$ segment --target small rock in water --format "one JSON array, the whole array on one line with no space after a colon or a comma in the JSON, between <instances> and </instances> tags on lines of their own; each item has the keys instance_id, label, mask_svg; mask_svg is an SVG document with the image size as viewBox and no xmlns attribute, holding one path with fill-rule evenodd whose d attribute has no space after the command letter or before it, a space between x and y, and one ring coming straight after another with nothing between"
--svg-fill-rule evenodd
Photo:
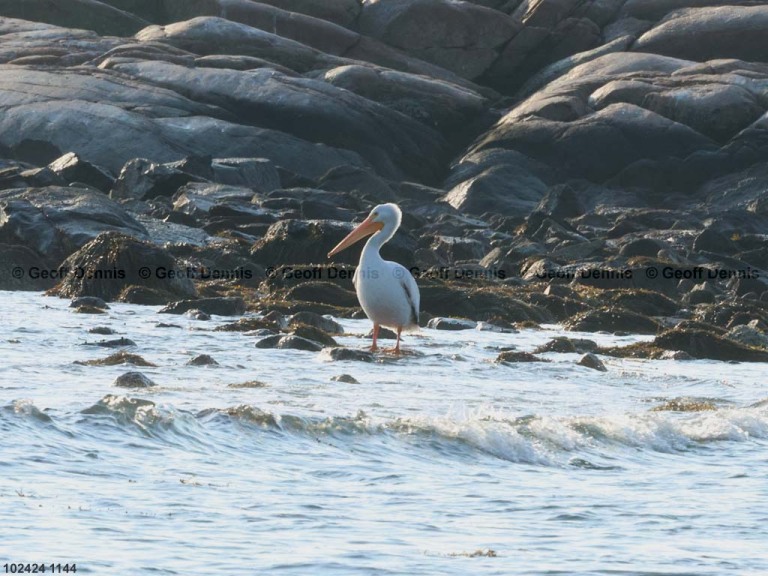
<instances>
[{"instance_id":1,"label":"small rock in water","mask_svg":"<svg viewBox=\"0 0 768 576\"><path fill-rule=\"evenodd\" d=\"M249 381L241 383L228 384L226 388L236 389L259 388L267 387L269 385L258 380Z\"/></svg>"},{"instance_id":2,"label":"small rock in water","mask_svg":"<svg viewBox=\"0 0 768 576\"><path fill-rule=\"evenodd\" d=\"M511 363L534 362L549 362L548 360L540 358L528 352L516 351L506 351L499 354L494 362L500 363L503 362Z\"/></svg>"},{"instance_id":3,"label":"small rock in water","mask_svg":"<svg viewBox=\"0 0 768 576\"><path fill-rule=\"evenodd\" d=\"M271 330L279 326L274 322L265 318L259 318L249 317L247 318L242 318L234 322L222 325L215 328L214 331L233 332L248 332L263 329L269 329Z\"/></svg>"},{"instance_id":4,"label":"small rock in water","mask_svg":"<svg viewBox=\"0 0 768 576\"><path fill-rule=\"evenodd\" d=\"M586 353L577 363L578 365L605 372L608 370L603 363L595 354L591 353Z\"/></svg>"},{"instance_id":5,"label":"small rock in water","mask_svg":"<svg viewBox=\"0 0 768 576\"><path fill-rule=\"evenodd\" d=\"M395 332L384 327L381 327L379 331L378 338L379 340L384 339L390 339L394 340L397 336ZM373 330L371 329L365 336L366 339L372 339L373 335Z\"/></svg>"},{"instance_id":6,"label":"small rock in water","mask_svg":"<svg viewBox=\"0 0 768 576\"><path fill-rule=\"evenodd\" d=\"M183 314L188 311L194 309L201 310L207 314L213 315L230 316L238 316L244 314L246 310L246 306L244 300L239 297L212 297L193 300L182 300L169 304L159 311L159 313L178 314Z\"/></svg>"},{"instance_id":7,"label":"small rock in water","mask_svg":"<svg viewBox=\"0 0 768 576\"><path fill-rule=\"evenodd\" d=\"M186 311L184 315L192 319L203 321L207 321L211 319L210 315L203 311L198 309L191 309Z\"/></svg>"},{"instance_id":8,"label":"small rock in water","mask_svg":"<svg viewBox=\"0 0 768 576\"><path fill-rule=\"evenodd\" d=\"M685 361L694 359L691 355L686 352L678 350L665 350L660 354L659 359L666 360L670 360Z\"/></svg>"},{"instance_id":9,"label":"small rock in water","mask_svg":"<svg viewBox=\"0 0 768 576\"><path fill-rule=\"evenodd\" d=\"M86 345L115 348L115 347L119 347L136 346L135 342L129 338L121 337L121 338L110 340L104 340L94 343L86 343Z\"/></svg>"},{"instance_id":10,"label":"small rock in water","mask_svg":"<svg viewBox=\"0 0 768 576\"><path fill-rule=\"evenodd\" d=\"M323 346L316 342L300 336L291 335L281 337L276 346L279 349L292 349L308 351L318 351L322 350Z\"/></svg>"},{"instance_id":11,"label":"small rock in water","mask_svg":"<svg viewBox=\"0 0 768 576\"><path fill-rule=\"evenodd\" d=\"M500 333L516 333L519 331L515 329L500 326L487 322L481 322L477 322L476 329L482 331L486 331Z\"/></svg>"},{"instance_id":12,"label":"small rock in water","mask_svg":"<svg viewBox=\"0 0 768 576\"><path fill-rule=\"evenodd\" d=\"M371 352L347 348L328 348L323 351L323 355L334 361L342 361L347 360L368 362L372 362L375 360L374 356Z\"/></svg>"},{"instance_id":13,"label":"small rock in water","mask_svg":"<svg viewBox=\"0 0 768 576\"><path fill-rule=\"evenodd\" d=\"M331 381L346 383L351 384L359 384L359 381L352 376L348 374L342 374L331 377Z\"/></svg>"},{"instance_id":14,"label":"small rock in water","mask_svg":"<svg viewBox=\"0 0 768 576\"><path fill-rule=\"evenodd\" d=\"M428 328L439 330L449 330L453 331L473 329L477 328L477 322L469 320L456 318L437 317L430 320L427 325Z\"/></svg>"},{"instance_id":15,"label":"small rock in water","mask_svg":"<svg viewBox=\"0 0 768 576\"><path fill-rule=\"evenodd\" d=\"M155 386L155 383L145 375L139 372L128 372L118 377L114 382L114 386L129 388L146 388Z\"/></svg>"},{"instance_id":16,"label":"small rock in water","mask_svg":"<svg viewBox=\"0 0 768 576\"><path fill-rule=\"evenodd\" d=\"M302 324L292 324L293 328L291 335L299 336L318 343L324 346L329 346L333 347L338 345L334 339L331 336L321 329L313 326Z\"/></svg>"},{"instance_id":17,"label":"small rock in water","mask_svg":"<svg viewBox=\"0 0 768 576\"><path fill-rule=\"evenodd\" d=\"M78 308L82 306L97 308L104 310L110 309L107 303L101 298L93 296L82 296L73 299L68 307L74 308Z\"/></svg>"},{"instance_id":18,"label":"small rock in water","mask_svg":"<svg viewBox=\"0 0 768 576\"><path fill-rule=\"evenodd\" d=\"M214 358L207 354L200 354L187 362L187 365L193 366L197 366L220 365Z\"/></svg>"},{"instance_id":19,"label":"small rock in water","mask_svg":"<svg viewBox=\"0 0 768 576\"><path fill-rule=\"evenodd\" d=\"M709 411L716 410L717 406L712 402L706 399L688 398L683 397L669 400L663 404L652 408L651 411L665 411L688 412Z\"/></svg>"},{"instance_id":20,"label":"small rock in water","mask_svg":"<svg viewBox=\"0 0 768 576\"><path fill-rule=\"evenodd\" d=\"M88 332L89 333L101 335L111 335L117 333L114 329L104 326L94 327L89 329Z\"/></svg>"},{"instance_id":21,"label":"small rock in water","mask_svg":"<svg viewBox=\"0 0 768 576\"><path fill-rule=\"evenodd\" d=\"M131 354L124 351L120 351L105 358L85 361L75 361L74 364L94 366L111 366L121 364L131 364L137 366L155 367L156 365L144 359L140 356L135 354Z\"/></svg>"},{"instance_id":22,"label":"small rock in water","mask_svg":"<svg viewBox=\"0 0 768 576\"><path fill-rule=\"evenodd\" d=\"M325 317L313 312L307 311L300 311L293 315L289 321L289 325L299 324L303 324L315 327L329 334L339 335L344 333L343 327L338 323L330 318Z\"/></svg>"},{"instance_id":23,"label":"small rock in water","mask_svg":"<svg viewBox=\"0 0 768 576\"><path fill-rule=\"evenodd\" d=\"M84 305L82 305L75 308L75 313L86 314L105 314L106 312L104 309L96 307Z\"/></svg>"},{"instance_id":24,"label":"small rock in water","mask_svg":"<svg viewBox=\"0 0 768 576\"><path fill-rule=\"evenodd\" d=\"M270 323L275 325L278 329L283 329L288 327L288 322L286 318L283 314L276 310L272 310L263 316L263 320Z\"/></svg>"},{"instance_id":25,"label":"small rock in water","mask_svg":"<svg viewBox=\"0 0 768 576\"><path fill-rule=\"evenodd\" d=\"M560 353L587 353L595 351L598 347L597 343L588 339L580 339L560 336L554 338L545 344L536 348L535 353L553 352Z\"/></svg>"},{"instance_id":26,"label":"small rock in water","mask_svg":"<svg viewBox=\"0 0 768 576\"><path fill-rule=\"evenodd\" d=\"M267 349L276 348L282 336L278 334L274 334L256 342L255 347L258 348Z\"/></svg>"}]
</instances>

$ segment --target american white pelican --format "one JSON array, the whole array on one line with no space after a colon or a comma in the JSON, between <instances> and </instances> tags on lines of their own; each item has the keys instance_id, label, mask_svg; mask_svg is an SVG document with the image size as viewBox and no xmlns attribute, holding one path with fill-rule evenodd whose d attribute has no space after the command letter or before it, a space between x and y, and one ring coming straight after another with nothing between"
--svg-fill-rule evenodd
<instances>
[{"instance_id":1,"label":"american white pelican","mask_svg":"<svg viewBox=\"0 0 768 576\"><path fill-rule=\"evenodd\" d=\"M417 284L410 272L400 264L382 259L379 252L381 246L391 239L400 225L402 214L400 208L395 204L389 203L376 206L365 220L328 253L329 258L367 236L372 235L363 248L359 263L353 278L358 299L365 313L373 323L373 340L371 351L377 351L377 340L380 327L384 326L395 329L397 333L397 341L394 350L395 354L400 354L400 339L403 329L418 327L420 296Z\"/></svg>"}]
</instances>

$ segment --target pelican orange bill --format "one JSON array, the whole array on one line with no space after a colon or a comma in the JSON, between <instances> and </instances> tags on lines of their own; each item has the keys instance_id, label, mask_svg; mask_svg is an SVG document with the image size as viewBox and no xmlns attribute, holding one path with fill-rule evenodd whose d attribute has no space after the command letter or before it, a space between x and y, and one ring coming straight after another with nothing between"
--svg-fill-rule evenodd
<instances>
[{"instance_id":1,"label":"pelican orange bill","mask_svg":"<svg viewBox=\"0 0 768 576\"><path fill-rule=\"evenodd\" d=\"M383 228L383 223L374 221L371 216L369 216L351 232L328 253L328 259L343 250L362 239L377 232Z\"/></svg>"}]
</instances>

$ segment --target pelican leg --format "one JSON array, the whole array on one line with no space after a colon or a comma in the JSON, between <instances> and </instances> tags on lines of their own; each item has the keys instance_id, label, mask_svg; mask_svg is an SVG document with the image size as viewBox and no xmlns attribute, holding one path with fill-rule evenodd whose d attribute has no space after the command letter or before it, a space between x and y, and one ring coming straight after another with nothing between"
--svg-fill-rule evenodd
<instances>
[{"instance_id":1,"label":"pelican leg","mask_svg":"<svg viewBox=\"0 0 768 576\"><path fill-rule=\"evenodd\" d=\"M394 353L398 355L401 353L400 348L400 342L402 327L398 327L397 330L397 336L396 345L394 349Z\"/></svg>"},{"instance_id":2,"label":"pelican leg","mask_svg":"<svg viewBox=\"0 0 768 576\"><path fill-rule=\"evenodd\" d=\"M373 338L372 345L370 349L371 352L374 352L378 350L377 341L380 328L380 324L374 323L373 330Z\"/></svg>"}]
</instances>

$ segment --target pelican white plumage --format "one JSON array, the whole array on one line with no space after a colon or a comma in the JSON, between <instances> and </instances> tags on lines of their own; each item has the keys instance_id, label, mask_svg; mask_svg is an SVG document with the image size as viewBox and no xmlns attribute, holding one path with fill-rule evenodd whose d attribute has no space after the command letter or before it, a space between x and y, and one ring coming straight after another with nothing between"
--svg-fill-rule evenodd
<instances>
[{"instance_id":1,"label":"pelican white plumage","mask_svg":"<svg viewBox=\"0 0 768 576\"><path fill-rule=\"evenodd\" d=\"M359 263L353 278L357 296L362 308L373 324L373 342L370 350L376 351L380 326L388 327L396 330L397 340L394 352L400 354L401 331L418 327L420 296L417 284L411 273L403 266L395 262L384 260L380 255L380 248L393 237L400 225L402 216L401 210L396 204L388 203L374 207L369 216L327 254L329 258L367 236L372 235L363 248Z\"/></svg>"}]
</instances>

